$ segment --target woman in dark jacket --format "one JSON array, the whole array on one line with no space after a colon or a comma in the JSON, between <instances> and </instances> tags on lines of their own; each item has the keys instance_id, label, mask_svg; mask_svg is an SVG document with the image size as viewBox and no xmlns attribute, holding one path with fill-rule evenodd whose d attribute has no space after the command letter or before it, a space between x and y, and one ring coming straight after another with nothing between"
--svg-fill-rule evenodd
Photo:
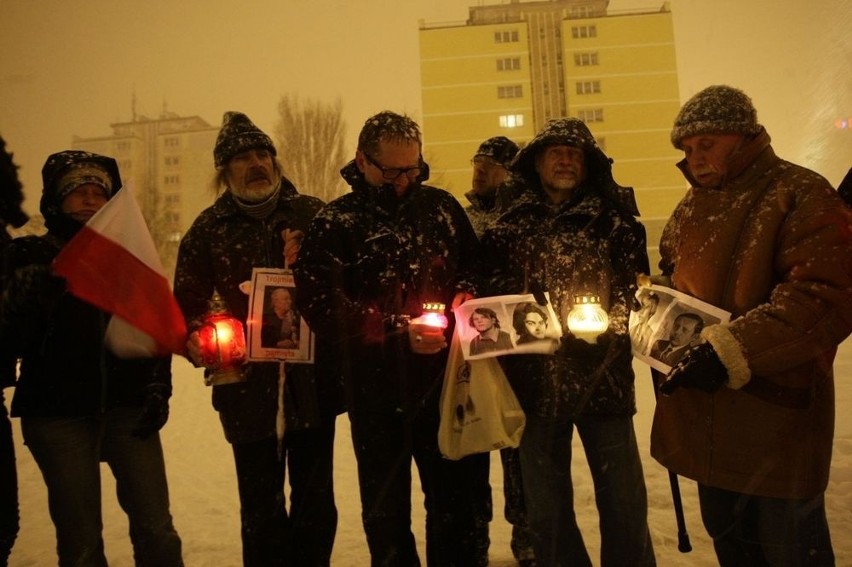
<instances>
[{"instance_id":1,"label":"woman in dark jacket","mask_svg":"<svg viewBox=\"0 0 852 567\"><path fill-rule=\"evenodd\" d=\"M24 440L40 468L48 488L50 514L56 528L59 565L106 565L101 532L100 461L107 461L115 476L119 503L128 515L136 565L181 566L181 542L172 524L163 455L158 432L167 419L171 383L170 358L119 359L106 348L104 337L110 315L67 293L63 279L52 273L51 264L58 253L85 223L122 185L114 159L79 151L66 151L51 155L42 169L44 188L40 207L48 234L15 239L8 248L5 275L8 286L3 297L0 321L5 352L21 359L20 374L12 404L12 417L20 417Z\"/></svg>"}]
</instances>

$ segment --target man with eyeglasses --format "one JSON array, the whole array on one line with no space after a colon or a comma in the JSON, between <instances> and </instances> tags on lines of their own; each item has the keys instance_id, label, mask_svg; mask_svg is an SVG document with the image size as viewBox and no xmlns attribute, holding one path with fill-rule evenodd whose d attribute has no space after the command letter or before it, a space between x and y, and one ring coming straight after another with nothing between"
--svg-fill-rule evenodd
<instances>
[{"instance_id":1,"label":"man with eyeglasses","mask_svg":"<svg viewBox=\"0 0 852 567\"><path fill-rule=\"evenodd\" d=\"M426 509L426 563L431 566L478 566L476 507L471 493L487 490L489 454L485 453L454 461L443 458L437 446L440 395L447 358L447 340L454 331L413 324L426 303L443 303L452 322L451 307L473 294L471 259L477 258L477 238L460 204L449 192L422 184L428 177L428 165L422 160L420 127L410 117L385 111L367 119L359 135L356 157L340 171L353 190L323 207L308 228L294 272L300 293L296 302L314 333L338 346L337 359L346 394L355 455L357 459L363 523L373 565L421 565L411 528L411 459L418 468Z\"/></svg>"},{"instance_id":2,"label":"man with eyeglasses","mask_svg":"<svg viewBox=\"0 0 852 567\"><path fill-rule=\"evenodd\" d=\"M505 136L496 136L488 139L481 143L471 161L473 169L472 182L472 189L465 194L470 204L465 210L477 235L481 236L485 228L496 215L496 195L498 187L504 183L509 175L508 167L512 159L517 153L519 148L517 144Z\"/></svg>"}]
</instances>

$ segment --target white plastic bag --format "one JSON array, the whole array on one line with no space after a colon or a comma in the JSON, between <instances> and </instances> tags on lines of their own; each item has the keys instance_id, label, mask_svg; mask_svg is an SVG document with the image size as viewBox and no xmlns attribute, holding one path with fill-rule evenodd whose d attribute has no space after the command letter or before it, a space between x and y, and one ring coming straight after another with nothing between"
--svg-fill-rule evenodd
<instances>
[{"instance_id":1,"label":"white plastic bag","mask_svg":"<svg viewBox=\"0 0 852 567\"><path fill-rule=\"evenodd\" d=\"M496 358L465 361L458 336L454 333L441 395L440 420L438 435L439 450L447 459L456 460L471 454L494 451L507 447L518 447L525 424L525 415Z\"/></svg>"}]
</instances>

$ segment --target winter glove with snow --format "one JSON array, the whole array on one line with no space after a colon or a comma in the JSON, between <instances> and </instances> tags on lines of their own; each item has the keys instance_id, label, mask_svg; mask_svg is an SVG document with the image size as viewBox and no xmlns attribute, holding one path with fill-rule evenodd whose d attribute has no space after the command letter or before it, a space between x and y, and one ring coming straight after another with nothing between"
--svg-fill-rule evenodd
<instances>
[{"instance_id":1,"label":"winter glove with snow","mask_svg":"<svg viewBox=\"0 0 852 567\"><path fill-rule=\"evenodd\" d=\"M163 384L151 384L145 388L143 406L134 429L130 432L133 436L144 439L159 431L167 422L169 415L169 398L171 394L171 390L170 386Z\"/></svg>"},{"instance_id":2,"label":"winter glove with snow","mask_svg":"<svg viewBox=\"0 0 852 567\"><path fill-rule=\"evenodd\" d=\"M710 343L702 343L689 349L666 377L665 381L660 386L660 392L665 395L670 395L677 387L694 388L710 393L715 392L728 381L728 372Z\"/></svg>"}]
</instances>

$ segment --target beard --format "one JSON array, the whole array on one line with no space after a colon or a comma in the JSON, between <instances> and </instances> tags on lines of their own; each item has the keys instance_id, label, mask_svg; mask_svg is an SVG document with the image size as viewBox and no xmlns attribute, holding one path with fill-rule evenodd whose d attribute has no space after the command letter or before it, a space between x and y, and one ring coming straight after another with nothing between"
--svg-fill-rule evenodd
<instances>
[{"instance_id":1,"label":"beard","mask_svg":"<svg viewBox=\"0 0 852 567\"><path fill-rule=\"evenodd\" d=\"M248 203L259 203L265 201L274 193L280 182L280 178L273 181L266 176L248 175L245 180L238 183L233 183L230 188L234 196L241 201Z\"/></svg>"}]
</instances>

